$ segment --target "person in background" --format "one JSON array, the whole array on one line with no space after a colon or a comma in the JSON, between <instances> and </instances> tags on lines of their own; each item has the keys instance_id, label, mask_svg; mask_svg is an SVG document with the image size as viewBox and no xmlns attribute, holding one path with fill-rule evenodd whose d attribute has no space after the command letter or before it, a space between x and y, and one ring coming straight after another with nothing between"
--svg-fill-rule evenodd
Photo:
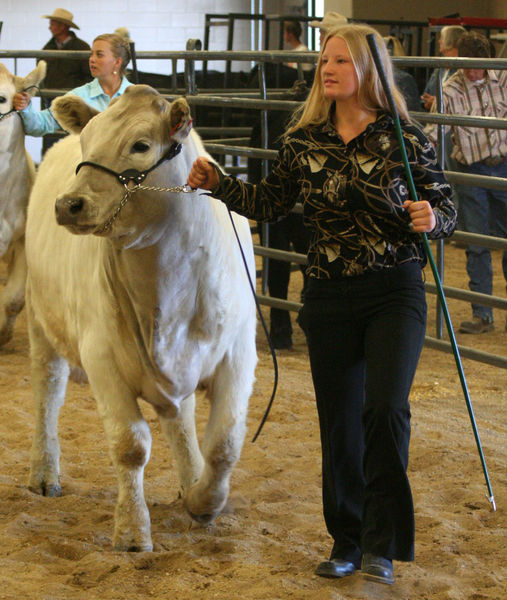
<instances>
[{"instance_id":1,"label":"person in background","mask_svg":"<svg viewBox=\"0 0 507 600\"><path fill-rule=\"evenodd\" d=\"M308 52L309 50L307 46L301 42L302 28L299 21L290 19L284 22L284 43L290 47L291 51L298 52ZM312 63L301 63L302 69L304 71L310 71L314 68ZM288 63L288 66L294 68L298 68L298 63Z\"/></svg>"},{"instance_id":2,"label":"person in background","mask_svg":"<svg viewBox=\"0 0 507 600\"><path fill-rule=\"evenodd\" d=\"M43 84L46 89L71 89L89 82L92 78L89 71L87 59L61 58L47 58L47 71ZM42 50L89 51L90 47L88 43L77 37L71 28L80 29L73 21L73 14L62 8L58 8L50 15L43 15L43 18L49 19L49 27L52 37L43 48ZM42 149L43 154L59 139L60 135L48 135L44 137ZM42 108L49 108L52 100L44 97L41 101Z\"/></svg>"},{"instance_id":3,"label":"person in background","mask_svg":"<svg viewBox=\"0 0 507 600\"><path fill-rule=\"evenodd\" d=\"M130 32L126 27L122 26L120 27L119 27L114 30L114 34L115 34L123 38L129 43L133 41L130 36Z\"/></svg>"},{"instance_id":4,"label":"person in background","mask_svg":"<svg viewBox=\"0 0 507 600\"><path fill-rule=\"evenodd\" d=\"M323 41L326 35L329 30L338 26L343 25L348 23L348 19L344 16L337 12L330 11L325 13L322 20L315 20L309 22L309 26L315 28L319 28L319 36L320 46L322 46Z\"/></svg>"},{"instance_id":5,"label":"person in background","mask_svg":"<svg viewBox=\"0 0 507 600\"><path fill-rule=\"evenodd\" d=\"M451 25L442 28L438 41L440 54L444 57L458 57L458 52L457 45L460 38L466 31L463 27ZM439 73L439 69L434 69L429 79L421 98L424 108L430 112L435 102ZM457 169L456 161L452 156L452 141L451 132L447 131L443 137L445 170L456 171ZM442 74L442 84L446 82L457 70L453 68L446 68ZM458 186L452 184L453 196L452 195L453 202L458 209L459 206ZM458 220L458 230L460 225Z\"/></svg>"},{"instance_id":6,"label":"person in background","mask_svg":"<svg viewBox=\"0 0 507 600\"><path fill-rule=\"evenodd\" d=\"M507 85L507 71L475 69L460 69L443 84L443 113L455 115L472 115L503 119L507 117L507 104L505 100ZM472 128L461 126L450 126L453 147L452 156L456 162L457 171L467 174L507 178L507 131L498 129ZM460 228L466 232L491 235L492 231L500 237L507 238L507 191L460 184L457 187L459 199L458 211ZM493 290L493 273L490 249L470 243L466 250L469 290L491 295ZM489 40L478 32L464 32L458 40L458 56L472 58L489 58L491 51ZM478 334L494 331L493 309L472 301L472 320L462 322L459 329L461 333ZM437 125L431 124L424 130L434 144L437 140ZM502 265L504 277L507 283L507 252L503 251ZM432 110L437 111L434 103Z\"/></svg>"},{"instance_id":7,"label":"person in background","mask_svg":"<svg viewBox=\"0 0 507 600\"><path fill-rule=\"evenodd\" d=\"M394 75L396 85L403 95L407 104L408 111L416 111L420 110L420 105L419 92L416 81L412 75L406 71L393 65ZM383 37L390 56L397 57L405 56L405 51L399 39L393 36Z\"/></svg>"},{"instance_id":8,"label":"person in background","mask_svg":"<svg viewBox=\"0 0 507 600\"><path fill-rule=\"evenodd\" d=\"M189 186L208 190L233 210L252 219L269 222L288 214L297 202L302 203L304 222L312 234L308 256L308 281L299 320L306 336L321 431L324 518L334 542L330 558L317 566L318 576L338 578L352 575L359 567L365 577L388 585L394 582L392 560L411 561L414 557L414 509L407 471L410 434L409 393L425 335L426 303L422 270L427 261L420 233L436 238L451 235L456 222L456 212L449 198L450 188L437 161L433 147L419 128L411 123L403 97L394 84L391 61L380 33L365 25L344 25L328 32L324 40L311 92L283 139L276 162L268 176L256 185L223 174L203 156L195 161L188 178ZM420 200L414 203L410 198L394 123L367 42L366 35L373 34L402 120L402 133Z\"/></svg>"},{"instance_id":9,"label":"person in background","mask_svg":"<svg viewBox=\"0 0 507 600\"><path fill-rule=\"evenodd\" d=\"M71 89L87 83L91 80L87 59L53 58L47 58L47 71L44 83L45 87L51 89ZM73 21L73 14L65 9L57 8L52 15L44 15L43 18L49 19L49 27L52 37L44 46L43 50L69 50L90 51L89 44L77 37L71 28L80 29Z\"/></svg>"},{"instance_id":10,"label":"person in background","mask_svg":"<svg viewBox=\"0 0 507 600\"><path fill-rule=\"evenodd\" d=\"M124 74L130 58L129 44L125 39L115 34L103 34L96 37L93 42L89 62L90 73L95 77L91 82L67 92L81 97L85 102L94 108L101 111L105 109L113 98L120 96L131 83L127 79ZM58 123L53 116L50 109L35 111L26 92L15 94L13 101L14 106L21 116L26 134L38 137L61 130Z\"/></svg>"},{"instance_id":11,"label":"person in background","mask_svg":"<svg viewBox=\"0 0 507 600\"><path fill-rule=\"evenodd\" d=\"M458 57L458 52L457 43L462 34L467 31L461 26L450 25L442 28L438 42L440 54L444 57ZM421 98L423 105L426 110L431 110L432 105L435 100L438 74L438 68L432 72ZM445 69L442 75L442 84L452 75L456 72L456 69Z\"/></svg>"}]
</instances>

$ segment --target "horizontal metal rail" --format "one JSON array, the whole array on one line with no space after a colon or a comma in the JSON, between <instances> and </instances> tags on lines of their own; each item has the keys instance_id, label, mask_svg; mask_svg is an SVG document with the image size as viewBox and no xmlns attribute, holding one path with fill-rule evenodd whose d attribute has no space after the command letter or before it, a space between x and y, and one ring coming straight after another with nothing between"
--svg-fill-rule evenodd
<instances>
[{"instance_id":1,"label":"horizontal metal rail","mask_svg":"<svg viewBox=\"0 0 507 600\"><path fill-rule=\"evenodd\" d=\"M300 102L284 100L268 100L244 98L203 95L199 94L198 96L187 96L186 99L190 105L238 108L247 108L260 110L265 109L288 111L298 108L301 104ZM163 97L171 101L179 96L175 94L168 94Z\"/></svg>"},{"instance_id":2,"label":"horizontal metal rail","mask_svg":"<svg viewBox=\"0 0 507 600\"><path fill-rule=\"evenodd\" d=\"M298 52L281 50L245 51L228 50L224 51L194 50L188 51L136 51L136 59L163 60L219 61L278 62L307 62L316 63L318 59L318 51ZM393 57L393 64L406 67L435 68L472 68L507 69L507 59L499 58L490 59L470 58L422 57L404 57ZM13 58L88 58L91 52L87 51L50 50L0 50L0 59Z\"/></svg>"},{"instance_id":3,"label":"horizontal metal rail","mask_svg":"<svg viewBox=\"0 0 507 600\"><path fill-rule=\"evenodd\" d=\"M473 245L485 247L492 249L507 251L507 239L503 238L472 233L456 230L452 236L452 240L462 242Z\"/></svg>"},{"instance_id":4,"label":"horizontal metal rail","mask_svg":"<svg viewBox=\"0 0 507 600\"><path fill-rule=\"evenodd\" d=\"M420 123L435 123L441 125L456 126L477 127L491 129L499 129L503 130L507 129L507 119L490 117L481 117L459 116L452 115L445 113L412 112L411 115L414 119Z\"/></svg>"}]
</instances>

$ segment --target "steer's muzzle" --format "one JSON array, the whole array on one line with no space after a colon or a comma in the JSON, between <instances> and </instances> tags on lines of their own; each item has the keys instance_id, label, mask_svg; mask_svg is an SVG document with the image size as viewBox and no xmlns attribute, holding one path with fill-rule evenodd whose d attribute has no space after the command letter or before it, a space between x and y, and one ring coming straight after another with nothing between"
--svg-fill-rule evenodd
<instances>
[{"instance_id":1,"label":"steer's muzzle","mask_svg":"<svg viewBox=\"0 0 507 600\"><path fill-rule=\"evenodd\" d=\"M55 204L55 214L58 225L68 226L71 231L75 233L86 233L90 230L96 228L96 223L88 223L89 219L87 215L88 211L86 209L88 204L85 197L81 194L77 193L68 193L57 197Z\"/></svg>"}]
</instances>

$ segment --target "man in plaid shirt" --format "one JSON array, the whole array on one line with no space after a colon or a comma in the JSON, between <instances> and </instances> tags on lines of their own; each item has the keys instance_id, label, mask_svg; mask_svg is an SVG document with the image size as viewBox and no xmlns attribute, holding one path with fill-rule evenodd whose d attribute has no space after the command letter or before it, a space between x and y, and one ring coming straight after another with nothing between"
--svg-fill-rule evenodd
<instances>
[{"instance_id":1,"label":"man in plaid shirt","mask_svg":"<svg viewBox=\"0 0 507 600\"><path fill-rule=\"evenodd\" d=\"M443 84L444 112L448 114L507 118L507 71L475 69L460 69ZM457 171L469 174L507 178L507 130L492 129L461 126L451 126L453 145L452 157L457 161ZM458 221L461 229L468 232L507 238L507 191L482 188L473 186L458 185ZM486 248L469 244L466 251L469 286L472 291L492 295L493 274L490 251ZM489 58L491 50L490 44L486 37L476 32L467 32L458 40L458 55L462 57ZM492 308L472 302L472 320L461 323L459 332L474 334L489 332L494 329ZM432 141L436 142L436 124L426 126L425 132ZM502 264L504 276L507 282L507 252L503 252ZM436 112L435 103L431 111Z\"/></svg>"}]
</instances>

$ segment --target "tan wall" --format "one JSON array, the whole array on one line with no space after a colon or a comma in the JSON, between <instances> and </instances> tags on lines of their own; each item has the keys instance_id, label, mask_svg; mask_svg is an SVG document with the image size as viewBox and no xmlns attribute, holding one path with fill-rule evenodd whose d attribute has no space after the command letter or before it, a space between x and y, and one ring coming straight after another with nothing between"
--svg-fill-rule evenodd
<instances>
[{"instance_id":1,"label":"tan wall","mask_svg":"<svg viewBox=\"0 0 507 600\"><path fill-rule=\"evenodd\" d=\"M399 20L400 19L425 21L430 17L436 17L454 13L459 13L463 16L501 18L507 18L507 2L502 0L450 0L349 0L325 0L325 11L333 10L354 18L385 19Z\"/></svg>"},{"instance_id":2,"label":"tan wall","mask_svg":"<svg viewBox=\"0 0 507 600\"><path fill-rule=\"evenodd\" d=\"M507 0L501 0L450 0L333 0L325 0L324 8L326 12L331 10L339 12L348 17L356 19L402 20L427 22L429 18L458 13L462 16L498 18L507 19ZM428 55L427 34L427 29L423 37L422 55ZM377 26L376 28L383 34L388 33L388 26ZM497 52L502 44L497 42Z\"/></svg>"}]
</instances>

